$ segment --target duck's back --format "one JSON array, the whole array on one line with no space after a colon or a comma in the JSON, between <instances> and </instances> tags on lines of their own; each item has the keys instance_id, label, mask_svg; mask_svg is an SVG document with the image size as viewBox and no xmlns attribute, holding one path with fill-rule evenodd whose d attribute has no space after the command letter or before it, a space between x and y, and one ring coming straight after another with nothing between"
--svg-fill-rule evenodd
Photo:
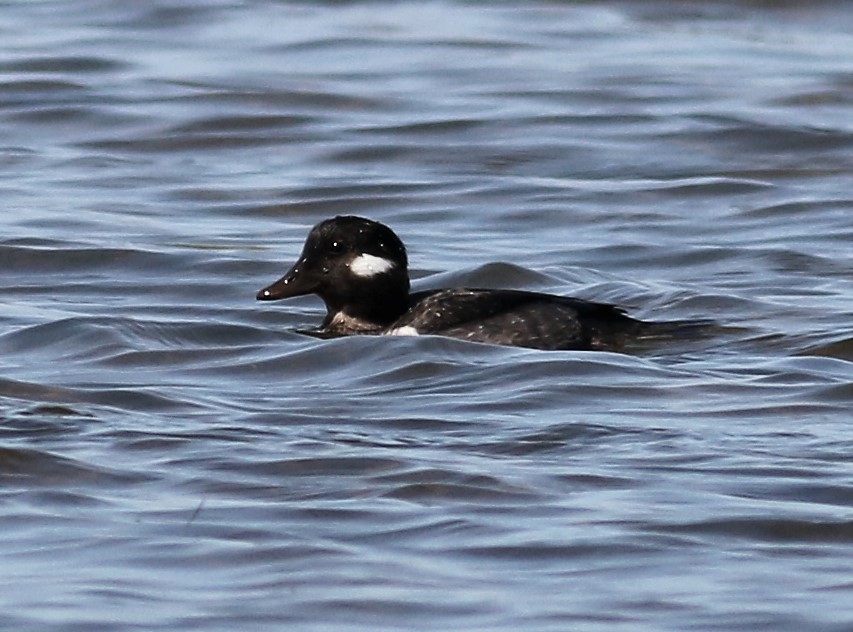
<instances>
[{"instance_id":1,"label":"duck's back","mask_svg":"<svg viewBox=\"0 0 853 632\"><path fill-rule=\"evenodd\" d=\"M412 295L412 308L389 328L389 333L408 333L444 335L477 342L553 350L620 349L628 337L637 333L640 322L625 315L623 311L611 305L533 292L510 290L452 289L424 292Z\"/></svg>"}]
</instances>

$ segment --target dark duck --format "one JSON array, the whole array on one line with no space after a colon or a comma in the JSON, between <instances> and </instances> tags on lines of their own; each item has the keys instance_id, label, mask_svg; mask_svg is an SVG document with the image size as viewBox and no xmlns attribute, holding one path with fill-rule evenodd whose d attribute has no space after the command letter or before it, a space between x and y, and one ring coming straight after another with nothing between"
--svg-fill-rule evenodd
<instances>
[{"instance_id":1,"label":"dark duck","mask_svg":"<svg viewBox=\"0 0 853 632\"><path fill-rule=\"evenodd\" d=\"M407 253L403 243L391 229L378 222L356 216L340 216L320 222L310 231L299 259L283 277L257 293L257 300L269 301L316 294L325 302L327 313L319 329L300 332L324 338L361 334L384 335L441 335L477 342L549 350L618 350L632 340L685 333L701 325L700 321L646 322L632 318L616 306L574 298L521 290L457 288L428 290L410 294Z\"/></svg>"}]
</instances>

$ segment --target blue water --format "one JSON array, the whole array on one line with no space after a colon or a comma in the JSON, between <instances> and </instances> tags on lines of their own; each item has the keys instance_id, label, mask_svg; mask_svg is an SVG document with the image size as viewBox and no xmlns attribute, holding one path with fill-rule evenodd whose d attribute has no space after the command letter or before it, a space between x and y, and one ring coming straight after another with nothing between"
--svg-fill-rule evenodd
<instances>
[{"instance_id":1,"label":"blue water","mask_svg":"<svg viewBox=\"0 0 853 632\"><path fill-rule=\"evenodd\" d=\"M340 630L845 631L853 629L853 318L853 80L853 36L846 2L325 3L84 1L7 3L0 10L0 505L0 630ZM314 297L258 304L253 295L293 263L312 224L341 212L387 222L408 245L415 288L466 285L525 288L615 303L644 319L713 318L717 324L709 337L618 352L535 352L429 337L316 340L294 332L322 320L323 305Z\"/></svg>"}]
</instances>

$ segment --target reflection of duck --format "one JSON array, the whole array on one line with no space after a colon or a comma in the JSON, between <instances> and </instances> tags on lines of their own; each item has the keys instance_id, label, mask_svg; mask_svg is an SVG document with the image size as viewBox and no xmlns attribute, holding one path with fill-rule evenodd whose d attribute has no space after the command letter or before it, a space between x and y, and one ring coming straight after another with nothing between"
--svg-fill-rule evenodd
<instances>
[{"instance_id":1,"label":"reflection of duck","mask_svg":"<svg viewBox=\"0 0 853 632\"><path fill-rule=\"evenodd\" d=\"M614 349L633 338L677 332L680 323L647 323L631 318L615 306L573 298L526 291L460 288L431 290L410 294L407 254L402 242L393 231L381 223L354 216L340 216L320 222L310 231L299 259L283 277L257 294L257 300L275 300L316 293L325 302L327 313L319 329L302 332L321 337L334 337L358 334L405 335L440 335L478 342L552 350Z\"/></svg>"}]
</instances>

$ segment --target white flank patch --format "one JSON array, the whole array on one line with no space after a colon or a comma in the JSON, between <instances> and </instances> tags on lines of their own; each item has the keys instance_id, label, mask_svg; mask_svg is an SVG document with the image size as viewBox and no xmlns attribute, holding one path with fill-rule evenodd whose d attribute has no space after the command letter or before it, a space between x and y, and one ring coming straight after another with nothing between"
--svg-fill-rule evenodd
<instances>
[{"instance_id":1,"label":"white flank patch","mask_svg":"<svg viewBox=\"0 0 853 632\"><path fill-rule=\"evenodd\" d=\"M395 267L395 262L384 258L364 253L354 259L349 265L350 270L356 275L362 277L371 277L386 272Z\"/></svg>"},{"instance_id":2,"label":"white flank patch","mask_svg":"<svg viewBox=\"0 0 853 632\"><path fill-rule=\"evenodd\" d=\"M411 326L403 326L388 331L386 335L405 336L418 336L420 335L417 329Z\"/></svg>"}]
</instances>

